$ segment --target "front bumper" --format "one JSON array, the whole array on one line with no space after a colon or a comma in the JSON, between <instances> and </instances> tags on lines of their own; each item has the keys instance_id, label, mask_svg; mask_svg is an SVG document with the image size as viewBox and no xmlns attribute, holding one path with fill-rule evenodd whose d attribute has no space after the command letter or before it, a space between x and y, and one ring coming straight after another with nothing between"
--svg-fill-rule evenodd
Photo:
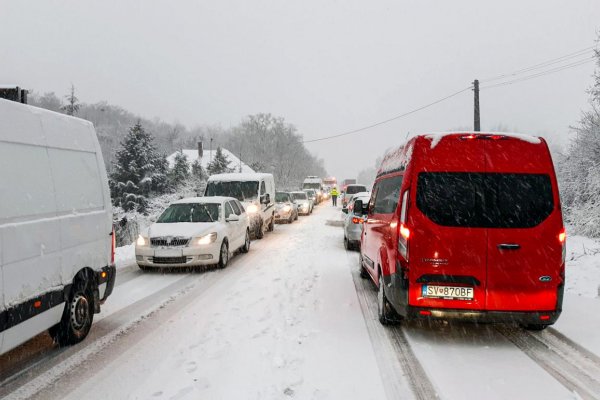
<instances>
[{"instance_id":1,"label":"front bumper","mask_svg":"<svg viewBox=\"0 0 600 400\"><path fill-rule=\"evenodd\" d=\"M217 239L215 242L207 245L188 247L179 247L173 248L144 246L136 247L135 251L137 264L141 266L158 268L163 267L189 267L215 264L219 261L220 251L220 240Z\"/></svg>"},{"instance_id":2,"label":"front bumper","mask_svg":"<svg viewBox=\"0 0 600 400\"><path fill-rule=\"evenodd\" d=\"M275 220L277 221L288 220L292 217L293 213L293 210L291 209L288 211L286 212L282 209L275 211Z\"/></svg>"},{"instance_id":3,"label":"front bumper","mask_svg":"<svg viewBox=\"0 0 600 400\"><path fill-rule=\"evenodd\" d=\"M541 324L546 325L554 324L560 316L561 311L545 311L525 312L503 311L482 311L451 309L438 309L409 306L407 309L407 319L450 320L481 323L513 323L525 325Z\"/></svg>"}]
</instances>

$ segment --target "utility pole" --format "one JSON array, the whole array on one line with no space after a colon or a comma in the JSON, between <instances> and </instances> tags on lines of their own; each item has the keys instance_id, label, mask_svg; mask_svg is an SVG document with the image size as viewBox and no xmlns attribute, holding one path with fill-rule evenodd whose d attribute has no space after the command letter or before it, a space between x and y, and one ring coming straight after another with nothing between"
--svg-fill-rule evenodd
<instances>
[{"instance_id":1,"label":"utility pole","mask_svg":"<svg viewBox=\"0 0 600 400\"><path fill-rule=\"evenodd\" d=\"M479 95L479 80L475 79L473 83L474 87L473 89L474 91L474 131L478 132L481 130L480 125L480 116Z\"/></svg>"},{"instance_id":2,"label":"utility pole","mask_svg":"<svg viewBox=\"0 0 600 400\"><path fill-rule=\"evenodd\" d=\"M211 136L210 141L210 155L211 153L210 159L211 164L212 162L213 155L212 150L212 145L213 139Z\"/></svg>"}]
</instances>

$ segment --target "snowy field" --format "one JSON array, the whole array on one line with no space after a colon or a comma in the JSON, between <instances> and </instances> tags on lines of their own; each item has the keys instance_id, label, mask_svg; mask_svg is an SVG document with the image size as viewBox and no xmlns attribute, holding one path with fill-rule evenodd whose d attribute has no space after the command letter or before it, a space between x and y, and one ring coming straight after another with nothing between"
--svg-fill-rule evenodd
<instances>
[{"instance_id":1,"label":"snowy field","mask_svg":"<svg viewBox=\"0 0 600 400\"><path fill-rule=\"evenodd\" d=\"M142 273L134 264L133 245L117 249L119 270L116 289L97 316L90 335L82 344L56 350L44 334L0 358L0 397L10 399L355 399L464 399L473 398L498 399L591 399L600 398L600 334L600 300L596 293L600 278L600 243L586 238L568 237L566 309L553 329L531 335L517 328L499 328L489 325L410 322L384 329L376 319L376 292L371 282L358 277L358 253L344 251L339 210L326 205L316 208L314 214L290 225L280 225L262 240L252 242L250 253L237 255L226 269L195 272Z\"/></svg>"}]
</instances>

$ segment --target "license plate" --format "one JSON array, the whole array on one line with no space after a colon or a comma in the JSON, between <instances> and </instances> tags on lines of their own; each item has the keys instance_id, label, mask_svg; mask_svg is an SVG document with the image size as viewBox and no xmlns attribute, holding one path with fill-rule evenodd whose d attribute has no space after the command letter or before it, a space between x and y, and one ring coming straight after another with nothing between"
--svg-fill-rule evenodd
<instances>
[{"instance_id":1,"label":"license plate","mask_svg":"<svg viewBox=\"0 0 600 400\"><path fill-rule=\"evenodd\" d=\"M469 287L440 286L435 285L422 285L422 293L423 297L434 298L438 298L458 300L473 300L473 288Z\"/></svg>"}]
</instances>

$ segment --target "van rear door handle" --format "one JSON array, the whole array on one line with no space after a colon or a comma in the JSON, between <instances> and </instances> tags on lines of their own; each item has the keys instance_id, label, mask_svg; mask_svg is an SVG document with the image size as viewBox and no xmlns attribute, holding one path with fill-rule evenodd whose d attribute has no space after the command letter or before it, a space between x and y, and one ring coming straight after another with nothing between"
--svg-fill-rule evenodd
<instances>
[{"instance_id":1,"label":"van rear door handle","mask_svg":"<svg viewBox=\"0 0 600 400\"><path fill-rule=\"evenodd\" d=\"M520 244L508 243L497 244L498 249L503 250L516 250L520 249Z\"/></svg>"}]
</instances>

